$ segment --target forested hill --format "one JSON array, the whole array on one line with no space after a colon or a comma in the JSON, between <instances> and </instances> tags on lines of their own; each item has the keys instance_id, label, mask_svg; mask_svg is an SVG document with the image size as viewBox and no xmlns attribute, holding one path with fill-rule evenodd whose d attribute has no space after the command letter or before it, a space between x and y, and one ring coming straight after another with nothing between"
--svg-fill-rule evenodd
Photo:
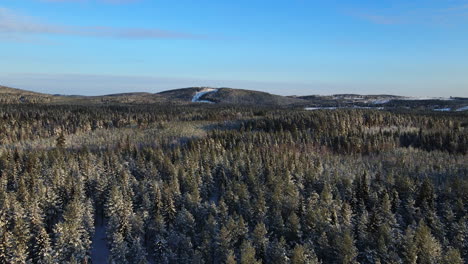
<instances>
[{"instance_id":1,"label":"forested hill","mask_svg":"<svg viewBox=\"0 0 468 264\"><path fill-rule=\"evenodd\" d=\"M0 103L4 104L11 103L15 104L20 103L50 103L52 96L50 95L39 93L18 89L8 87L0 85Z\"/></svg>"},{"instance_id":2,"label":"forested hill","mask_svg":"<svg viewBox=\"0 0 468 264\"><path fill-rule=\"evenodd\" d=\"M307 111L300 108L199 103L177 104L99 104L91 105L21 104L0 104L0 263L225 263L232 264L373 263L461 264L468 260L468 112L403 111L364 109L338 109Z\"/></svg>"},{"instance_id":3,"label":"forested hill","mask_svg":"<svg viewBox=\"0 0 468 264\"><path fill-rule=\"evenodd\" d=\"M66 105L111 105L115 104L130 105L156 104L175 105L202 104L213 104L237 106L269 106L317 109L324 108L370 108L395 110L396 109L411 109L423 111L427 110L447 112L468 111L468 99L459 97L443 98L428 98L406 97L391 95L369 95L347 94L299 96L282 96L258 91L239 89L225 88L195 87L171 90L156 93L140 92L114 94L98 96L64 95L53 95L33 92L0 86L0 103L7 104L43 104Z\"/></svg>"},{"instance_id":4,"label":"forested hill","mask_svg":"<svg viewBox=\"0 0 468 264\"><path fill-rule=\"evenodd\" d=\"M72 96L64 95L53 95L37 93L28 91L0 86L0 101L4 103L39 103L62 104L111 104L115 103L130 104L164 103L181 104L196 103L197 101L193 100L197 93L206 89L211 89L215 92L201 95L200 100L205 99L204 102L209 102L221 104L254 105L256 104L265 105L283 105L306 104L305 100L270 94L256 91L226 88L219 88L197 87L171 90L158 93L126 93L97 96L84 96L76 95Z\"/></svg>"},{"instance_id":5,"label":"forested hill","mask_svg":"<svg viewBox=\"0 0 468 264\"><path fill-rule=\"evenodd\" d=\"M26 94L35 95L39 95L41 94L29 91L18 89L8 87L0 85L0 95L16 94Z\"/></svg>"}]
</instances>

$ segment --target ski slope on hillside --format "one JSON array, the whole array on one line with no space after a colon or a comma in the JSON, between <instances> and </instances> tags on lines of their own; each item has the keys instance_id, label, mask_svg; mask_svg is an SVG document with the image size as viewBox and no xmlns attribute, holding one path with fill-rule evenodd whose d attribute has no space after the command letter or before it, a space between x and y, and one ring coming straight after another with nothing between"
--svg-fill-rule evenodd
<instances>
[{"instance_id":1,"label":"ski slope on hillside","mask_svg":"<svg viewBox=\"0 0 468 264\"><path fill-rule=\"evenodd\" d=\"M212 88L204 88L196 93L192 99L192 102L207 103L213 103L213 102L206 100L200 100L203 96L210 93L214 93L218 91L218 89Z\"/></svg>"}]
</instances>

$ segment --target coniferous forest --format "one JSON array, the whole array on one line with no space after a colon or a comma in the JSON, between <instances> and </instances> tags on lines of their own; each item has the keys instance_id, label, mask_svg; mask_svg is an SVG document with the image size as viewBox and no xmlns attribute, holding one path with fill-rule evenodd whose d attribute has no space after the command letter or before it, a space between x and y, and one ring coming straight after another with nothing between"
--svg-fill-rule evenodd
<instances>
[{"instance_id":1,"label":"coniferous forest","mask_svg":"<svg viewBox=\"0 0 468 264\"><path fill-rule=\"evenodd\" d=\"M0 263L224 263L228 264L283 263L344 263L462 264L468 261L468 113L435 111L346 109L307 111L302 109L257 106L146 104L70 105L34 104L1 104L0 109Z\"/></svg>"}]
</instances>

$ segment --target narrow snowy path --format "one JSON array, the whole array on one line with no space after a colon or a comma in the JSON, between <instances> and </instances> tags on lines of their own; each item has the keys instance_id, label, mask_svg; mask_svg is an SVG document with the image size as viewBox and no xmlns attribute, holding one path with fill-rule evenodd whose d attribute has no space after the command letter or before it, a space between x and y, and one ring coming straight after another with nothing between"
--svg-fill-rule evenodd
<instances>
[{"instance_id":1,"label":"narrow snowy path","mask_svg":"<svg viewBox=\"0 0 468 264\"><path fill-rule=\"evenodd\" d=\"M213 103L213 102L205 100L200 100L200 98L204 96L206 94L210 93L214 93L218 91L218 89L212 88L206 88L196 93L192 99L192 102L209 103Z\"/></svg>"},{"instance_id":2,"label":"narrow snowy path","mask_svg":"<svg viewBox=\"0 0 468 264\"><path fill-rule=\"evenodd\" d=\"M109 249L107 245L106 228L106 222L101 222L100 220L96 220L95 232L94 236L92 240L92 244L91 259L93 264L104 264L108 263L109 253Z\"/></svg>"}]
</instances>

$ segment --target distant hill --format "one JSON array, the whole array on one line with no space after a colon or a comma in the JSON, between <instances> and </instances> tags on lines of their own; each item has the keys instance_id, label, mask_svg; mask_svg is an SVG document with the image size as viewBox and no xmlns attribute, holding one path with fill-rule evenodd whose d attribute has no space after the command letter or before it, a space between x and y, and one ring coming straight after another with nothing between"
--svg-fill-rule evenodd
<instances>
[{"instance_id":1,"label":"distant hill","mask_svg":"<svg viewBox=\"0 0 468 264\"><path fill-rule=\"evenodd\" d=\"M4 86L0 86L0 103L6 104L11 103L50 103L52 100L52 95L45 94L13 88L8 87Z\"/></svg>"},{"instance_id":2,"label":"distant hill","mask_svg":"<svg viewBox=\"0 0 468 264\"><path fill-rule=\"evenodd\" d=\"M221 88L217 89L206 87L194 87L190 88L179 89L161 92L160 95L170 100L176 100L184 102L191 102L196 94L205 90L209 89L214 91L205 94L199 98L200 100L220 104L252 105L288 105L306 103L306 101L301 99L275 95L263 92L249 90L226 88Z\"/></svg>"},{"instance_id":3,"label":"distant hill","mask_svg":"<svg viewBox=\"0 0 468 264\"><path fill-rule=\"evenodd\" d=\"M288 105L306 104L306 101L299 98L295 98L283 96L275 95L269 93L257 91L237 89L224 88L220 88L217 92L213 93L206 94L202 99L211 101L215 103L231 104L242 105L270 105L268 106L277 105L281 106Z\"/></svg>"},{"instance_id":4,"label":"distant hill","mask_svg":"<svg viewBox=\"0 0 468 264\"><path fill-rule=\"evenodd\" d=\"M5 86L1 86L0 84L0 94L5 95L5 94L9 94L13 95L14 94L18 95L29 94L39 95L40 93L33 92L19 89L7 87Z\"/></svg>"},{"instance_id":5,"label":"distant hill","mask_svg":"<svg viewBox=\"0 0 468 264\"><path fill-rule=\"evenodd\" d=\"M158 94L146 93L128 93L114 94L99 96L64 95L57 94L55 95L39 93L25 90L8 87L4 86L0 86L0 103L9 104L23 104L21 103L30 104L40 103L55 104L108 104L113 103L132 104L155 103L161 103L166 101L166 99Z\"/></svg>"},{"instance_id":6,"label":"distant hill","mask_svg":"<svg viewBox=\"0 0 468 264\"><path fill-rule=\"evenodd\" d=\"M258 91L227 88L193 87L170 90L157 93L139 92L112 94L99 96L57 95L45 94L3 86L0 86L0 104L63 104L84 105L91 104L95 105L120 104L174 104L178 105L197 104L203 105L207 103L225 105L281 106L306 107L311 109L330 108L356 108L405 109L444 111L466 111L468 106L467 98L424 98L406 97L391 95L370 95L348 94L297 96L282 96Z\"/></svg>"},{"instance_id":7,"label":"distant hill","mask_svg":"<svg viewBox=\"0 0 468 264\"><path fill-rule=\"evenodd\" d=\"M184 88L171 90L165 91L158 93L160 95L170 100L174 100L190 102L197 92L207 87L191 87L189 88Z\"/></svg>"}]
</instances>

